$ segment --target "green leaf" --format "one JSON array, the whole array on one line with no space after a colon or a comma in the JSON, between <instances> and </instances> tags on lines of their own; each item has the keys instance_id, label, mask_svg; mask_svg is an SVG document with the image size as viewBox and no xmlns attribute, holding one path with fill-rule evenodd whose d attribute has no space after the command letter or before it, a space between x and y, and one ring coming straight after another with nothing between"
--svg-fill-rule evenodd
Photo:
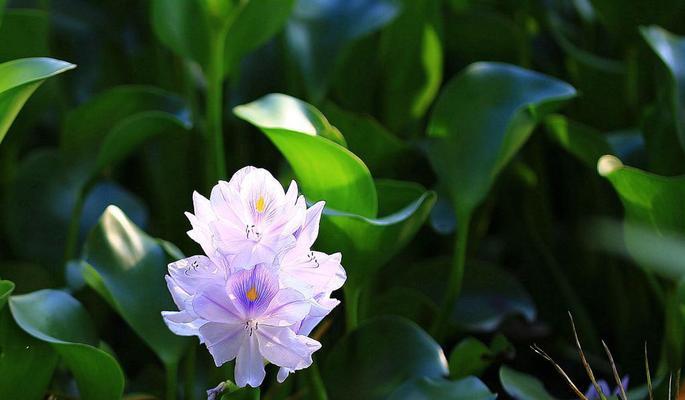
<instances>
[{"instance_id":1,"label":"green leaf","mask_svg":"<svg viewBox=\"0 0 685 400\"><path fill-rule=\"evenodd\" d=\"M0 399L14 399L37 400L44 399L46 390L50 382L58 361L58 355L49 344L34 338L18 327L11 314L8 306L0 310L0 347L2 351L0 359Z\"/></svg>"},{"instance_id":2,"label":"green leaf","mask_svg":"<svg viewBox=\"0 0 685 400\"><path fill-rule=\"evenodd\" d=\"M375 174L382 173L390 173L396 171L403 163L407 163L407 157L411 157L409 146L390 132L371 116L357 114L343 110L329 101L323 108L325 113L333 124L345 133L345 139L349 148L353 153L358 155Z\"/></svg>"},{"instance_id":3,"label":"green leaf","mask_svg":"<svg viewBox=\"0 0 685 400\"><path fill-rule=\"evenodd\" d=\"M15 284L12 282L8 280L0 280L0 310L2 309L7 302L8 299L11 294L15 288Z\"/></svg>"},{"instance_id":4,"label":"green leaf","mask_svg":"<svg viewBox=\"0 0 685 400\"><path fill-rule=\"evenodd\" d=\"M152 0L151 5L151 12L152 26L157 37L161 42L177 54L181 56L195 61L205 67L209 62L210 38L210 32L209 21L201 2L197 0Z\"/></svg>"},{"instance_id":5,"label":"green leaf","mask_svg":"<svg viewBox=\"0 0 685 400\"><path fill-rule=\"evenodd\" d=\"M227 74L234 70L238 63L245 55L261 46L279 32L285 25L292 11L296 0L251 0L244 3L226 35L224 68Z\"/></svg>"},{"instance_id":6,"label":"green leaf","mask_svg":"<svg viewBox=\"0 0 685 400\"><path fill-rule=\"evenodd\" d=\"M449 358L450 378L462 378L471 375L479 376L492 362L487 358L491 355L489 347L477 339L472 337L467 337L458 343L452 351Z\"/></svg>"},{"instance_id":7,"label":"green leaf","mask_svg":"<svg viewBox=\"0 0 685 400\"><path fill-rule=\"evenodd\" d=\"M498 334L493 339L489 347L474 337L466 337L456 345L449 357L449 362L450 378L455 379L463 378L472 375L479 376L491 365L499 358L503 356L509 357L513 356L514 348L504 335Z\"/></svg>"},{"instance_id":8,"label":"green leaf","mask_svg":"<svg viewBox=\"0 0 685 400\"><path fill-rule=\"evenodd\" d=\"M496 394L492 393L484 383L476 377L467 377L463 379L455 381L451 381L421 377L410 381L397 388L387 400L404 400L408 399L417 400L432 400L436 399L445 400L493 400L497 398Z\"/></svg>"},{"instance_id":9,"label":"green leaf","mask_svg":"<svg viewBox=\"0 0 685 400\"><path fill-rule=\"evenodd\" d=\"M445 357L439 345L425 332L415 324L399 317L380 317L363 323L354 331L335 344L322 369L323 377L331 400L342 399L361 398L371 400L387 398L396 388L409 379L422 377L439 378L448 374Z\"/></svg>"},{"instance_id":10,"label":"green leaf","mask_svg":"<svg viewBox=\"0 0 685 400\"><path fill-rule=\"evenodd\" d=\"M74 65L66 62L48 58L26 58L12 61L0 64L0 142L1 142L14 119L24 104L35 90L48 78L74 68Z\"/></svg>"},{"instance_id":11,"label":"green leaf","mask_svg":"<svg viewBox=\"0 0 685 400\"><path fill-rule=\"evenodd\" d=\"M381 33L380 55L383 66L382 119L392 131L397 131L411 123L415 123L425 114L438 92L442 80L443 50L440 36L441 26L440 1L436 0L420 1L404 0L402 13Z\"/></svg>"},{"instance_id":12,"label":"green leaf","mask_svg":"<svg viewBox=\"0 0 685 400\"><path fill-rule=\"evenodd\" d=\"M668 76L665 83L664 102L670 110L673 119L673 123L682 148L685 149L685 100L685 72L682 67L685 63L685 39L675 35L657 26L643 27L640 30L642 36L666 68Z\"/></svg>"},{"instance_id":13,"label":"green leaf","mask_svg":"<svg viewBox=\"0 0 685 400\"><path fill-rule=\"evenodd\" d=\"M513 398L517 400L556 400L545 389L541 382L537 379L529 375L517 371L505 366L500 369L500 381L505 391Z\"/></svg>"},{"instance_id":14,"label":"green leaf","mask_svg":"<svg viewBox=\"0 0 685 400\"><path fill-rule=\"evenodd\" d=\"M162 245L156 240L147 235L131 222L119 208L110 205L105 211L97 224L89 234L84 247L84 259L98 275L97 280L101 284L93 285L93 280L86 276L86 280L99 294L103 296L166 365L177 364L188 341L171 333L165 325L161 316L161 311L175 309L164 280L167 264L172 261Z\"/></svg>"},{"instance_id":15,"label":"green leaf","mask_svg":"<svg viewBox=\"0 0 685 400\"><path fill-rule=\"evenodd\" d=\"M544 124L548 137L579 160L588 167L593 169L596 168L597 162L603 155L610 154L614 154L613 150L605 138L597 131L589 127L574 121L568 119L560 115L551 115L544 119Z\"/></svg>"},{"instance_id":16,"label":"green leaf","mask_svg":"<svg viewBox=\"0 0 685 400\"><path fill-rule=\"evenodd\" d=\"M645 268L650 269L655 268L662 273L667 271L654 264L663 264L662 259L650 257L651 251L644 253L644 248L647 243L660 246L655 248L663 250L670 249L666 254L673 255L672 250L679 247L680 237L685 230L685 210L682 206L685 201L685 176L671 177L661 176L623 165L619 159L613 156L605 156L598 161L598 172L612 184L622 202L625 213L624 229L626 250ZM683 275L680 268L672 273L666 273L671 277L678 278Z\"/></svg>"},{"instance_id":17,"label":"green leaf","mask_svg":"<svg viewBox=\"0 0 685 400\"><path fill-rule=\"evenodd\" d=\"M464 328L475 331L493 331L506 319L512 316L521 316L530 322L535 320L537 313L536 308L530 296L514 275L503 269L490 264L480 262L474 263L465 269L462 291L455 305L452 316L452 322Z\"/></svg>"},{"instance_id":18,"label":"green leaf","mask_svg":"<svg viewBox=\"0 0 685 400\"><path fill-rule=\"evenodd\" d=\"M4 13L5 13L5 5L7 0L0 0L0 27L2 22L2 21Z\"/></svg>"},{"instance_id":19,"label":"green leaf","mask_svg":"<svg viewBox=\"0 0 685 400\"><path fill-rule=\"evenodd\" d=\"M239 106L233 110L236 115L261 129L281 152L291 165L300 184L309 201L326 200L328 207L341 211L358 214L365 217L375 217L377 212L377 195L371 175L365 164L354 154L345 148L343 137L325 118L316 108L295 98L280 94L270 94L251 103Z\"/></svg>"},{"instance_id":20,"label":"green leaf","mask_svg":"<svg viewBox=\"0 0 685 400\"><path fill-rule=\"evenodd\" d=\"M287 45L304 78L310 99L315 102L324 98L332 76L341 54L351 42L378 30L394 19L400 10L400 2L396 0L335 0L331 1L319 0L299 0L295 8L286 28Z\"/></svg>"},{"instance_id":21,"label":"green leaf","mask_svg":"<svg viewBox=\"0 0 685 400\"><path fill-rule=\"evenodd\" d=\"M55 290L46 289L28 294L10 297L10 308L15 321L25 332L42 341L49 343L64 360L76 379L81 399L120 399L123 393L124 383L123 373L117 362L112 356L96 347L97 341L94 328L87 313L80 303L67 293Z\"/></svg>"},{"instance_id":22,"label":"green leaf","mask_svg":"<svg viewBox=\"0 0 685 400\"><path fill-rule=\"evenodd\" d=\"M151 13L153 28L160 41L180 56L196 61L204 68L208 67L210 56L210 49L217 35L223 35L224 47L224 69L226 73L234 70L241 58L262 45L282 29L294 5L294 0L259 0L241 1L238 5L228 6L228 0L212 4L205 4L198 0L153 0Z\"/></svg>"},{"instance_id":23,"label":"green leaf","mask_svg":"<svg viewBox=\"0 0 685 400\"><path fill-rule=\"evenodd\" d=\"M434 107L429 123L428 134L432 139L429 149L430 160L436 172L450 192L459 219L467 220L472 212L485 198L499 173L525 142L540 119L559 105L575 95L573 87L556 79L511 65L496 63L476 63L468 67L447 84Z\"/></svg>"},{"instance_id":24,"label":"green leaf","mask_svg":"<svg viewBox=\"0 0 685 400\"><path fill-rule=\"evenodd\" d=\"M400 194L410 190L413 196L399 208L392 209L390 213L378 218L369 218L354 214L341 212L327 207L324 212L318 243L325 252L341 251L345 258L344 263L348 278L346 285L353 288L358 288L373 277L382 266L411 240L428 216L436 198L434 192L426 191L418 185L399 181L377 181L382 203L384 199L392 199L396 203Z\"/></svg>"},{"instance_id":25,"label":"green leaf","mask_svg":"<svg viewBox=\"0 0 685 400\"><path fill-rule=\"evenodd\" d=\"M171 93L153 87L143 86L120 86L107 91L69 113L62 129L61 144L64 151L73 155L97 157L94 174L108 166L122 160L150 138L162 133L172 133L178 130L187 130L191 128L190 111L183 99Z\"/></svg>"},{"instance_id":26,"label":"green leaf","mask_svg":"<svg viewBox=\"0 0 685 400\"><path fill-rule=\"evenodd\" d=\"M16 176L10 188L4 213L5 228L12 248L25 259L61 269L69 222L80 191L86 180L87 168L54 149L40 149L31 153L19 164ZM139 199L113 182L104 182L95 185L85 200L79 229L81 234L88 232L107 205L115 203L134 216L136 222L144 224L147 219L146 208ZM29 236L33 240L26 240Z\"/></svg>"}]
</instances>

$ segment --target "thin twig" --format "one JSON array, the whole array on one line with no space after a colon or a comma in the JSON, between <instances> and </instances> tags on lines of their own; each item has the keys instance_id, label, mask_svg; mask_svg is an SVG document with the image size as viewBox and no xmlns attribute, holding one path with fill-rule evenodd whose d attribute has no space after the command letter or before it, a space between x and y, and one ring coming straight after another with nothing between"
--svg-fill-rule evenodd
<instances>
[{"instance_id":1,"label":"thin twig","mask_svg":"<svg viewBox=\"0 0 685 400\"><path fill-rule=\"evenodd\" d=\"M647 386L649 398L649 400L653 400L653 390L650 371L648 359L647 344L645 341L644 348L645 366L647 382Z\"/></svg>"},{"instance_id":2,"label":"thin twig","mask_svg":"<svg viewBox=\"0 0 685 400\"><path fill-rule=\"evenodd\" d=\"M578 397L581 400L588 400L587 398L578 388L572 381L563 369L545 352L541 348L535 344L531 345L531 349L551 363L560 375L566 380L568 384Z\"/></svg>"},{"instance_id":3,"label":"thin twig","mask_svg":"<svg viewBox=\"0 0 685 400\"><path fill-rule=\"evenodd\" d=\"M609 349L603 339L601 342L604 348L609 360L613 373L616 383L620 391L621 398L624 400L628 400L626 393L619 375L617 369L615 362Z\"/></svg>"},{"instance_id":4,"label":"thin twig","mask_svg":"<svg viewBox=\"0 0 685 400\"><path fill-rule=\"evenodd\" d=\"M585 369L587 374L601 399L603 400L607 400L602 390L597 382L595 378L592 370L590 366L582 349L571 312L569 311L568 313L573 331L579 355L582 363Z\"/></svg>"}]
</instances>

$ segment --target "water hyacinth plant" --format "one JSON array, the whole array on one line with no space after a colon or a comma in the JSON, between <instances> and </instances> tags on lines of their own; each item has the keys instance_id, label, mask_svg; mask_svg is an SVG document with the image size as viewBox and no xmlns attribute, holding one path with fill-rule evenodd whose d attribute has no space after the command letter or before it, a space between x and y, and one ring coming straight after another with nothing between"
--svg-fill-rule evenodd
<instances>
[{"instance_id":1,"label":"water hyacinth plant","mask_svg":"<svg viewBox=\"0 0 685 400\"><path fill-rule=\"evenodd\" d=\"M0 0L0 400L558 400L659 400L681 398L685 360L685 14L685 0Z\"/></svg>"},{"instance_id":2,"label":"water hyacinth plant","mask_svg":"<svg viewBox=\"0 0 685 400\"><path fill-rule=\"evenodd\" d=\"M235 359L235 381L238 387L261 385L265 377L264 360L279 366L278 381L283 382L290 373L312 365L312 354L322 346L307 335L340 303L330 295L344 284L346 277L339 253L328 255L311 249L317 237L324 203L319 202L308 208L293 180L286 193L279 182L266 170L249 166L236 172L228 182L220 181L213 189L209 200L197 193L193 195L195 214L187 214L193 228L187 234L202 247L207 256L193 256L169 264L169 273L166 277L168 287L179 310L161 312L169 329L178 335L197 336L210 352L217 367Z\"/></svg>"}]
</instances>

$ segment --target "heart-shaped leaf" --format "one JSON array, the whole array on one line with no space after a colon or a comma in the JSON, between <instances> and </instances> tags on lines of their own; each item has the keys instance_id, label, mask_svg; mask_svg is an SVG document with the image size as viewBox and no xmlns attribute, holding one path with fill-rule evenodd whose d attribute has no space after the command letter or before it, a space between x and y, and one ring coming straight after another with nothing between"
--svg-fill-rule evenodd
<instances>
[{"instance_id":1,"label":"heart-shaped leaf","mask_svg":"<svg viewBox=\"0 0 685 400\"><path fill-rule=\"evenodd\" d=\"M4 307L0 312L0 348L2 352L0 359L0 399L16 399L37 400L44 399L46 390L50 382L58 362L58 355L48 343L39 340L27 334L16 324L8 307Z\"/></svg>"},{"instance_id":2,"label":"heart-shaped leaf","mask_svg":"<svg viewBox=\"0 0 685 400\"><path fill-rule=\"evenodd\" d=\"M356 398L373 400L387 398L396 388L409 379L422 377L433 378L442 378L448 373L445 357L439 345L425 332L415 324L399 317L380 317L363 323L359 328L346 336L334 346L322 369L323 376L330 399L351 399Z\"/></svg>"},{"instance_id":3,"label":"heart-shaped leaf","mask_svg":"<svg viewBox=\"0 0 685 400\"><path fill-rule=\"evenodd\" d=\"M286 28L287 43L294 60L298 65L307 87L310 99L317 102L325 96L331 78L342 51L353 41L376 31L394 19L400 10L401 1L395 0L298 0Z\"/></svg>"},{"instance_id":4,"label":"heart-shaped leaf","mask_svg":"<svg viewBox=\"0 0 685 400\"><path fill-rule=\"evenodd\" d=\"M7 62L0 64L0 142L1 142L14 119L24 104L35 90L48 78L74 68L74 65L63 61L47 58L26 58Z\"/></svg>"},{"instance_id":5,"label":"heart-shaped leaf","mask_svg":"<svg viewBox=\"0 0 685 400\"><path fill-rule=\"evenodd\" d=\"M529 375L517 371L505 366L500 369L500 381L505 391L513 398L517 400L556 400L545 389L542 383L537 379Z\"/></svg>"},{"instance_id":6,"label":"heart-shaped leaf","mask_svg":"<svg viewBox=\"0 0 685 400\"><path fill-rule=\"evenodd\" d=\"M511 65L496 63L476 63L468 67L449 82L443 90L434 107L429 123L428 134L432 139L429 148L430 160L436 172L449 191L459 220L467 220L472 212L485 198L499 173L525 142L539 120L563 102L575 96L575 90L569 85L556 79Z\"/></svg>"},{"instance_id":7,"label":"heart-shaped leaf","mask_svg":"<svg viewBox=\"0 0 685 400\"><path fill-rule=\"evenodd\" d=\"M496 394L491 392L488 388L482 381L475 377L468 377L455 381L450 381L442 379L436 379L425 377L420 377L407 382L395 390L387 400L402 400L406 399L421 400L431 400L435 399L446 400L493 400L497 398Z\"/></svg>"},{"instance_id":8,"label":"heart-shaped leaf","mask_svg":"<svg viewBox=\"0 0 685 400\"><path fill-rule=\"evenodd\" d=\"M76 379L81 399L120 399L123 393L124 383L123 372L114 358L106 352L97 348L97 339L94 328L86 311L78 301L65 292L47 289L23 295L12 296L9 303L12 315L17 323L25 332L39 340L49 343L64 360Z\"/></svg>"},{"instance_id":9,"label":"heart-shaped leaf","mask_svg":"<svg viewBox=\"0 0 685 400\"><path fill-rule=\"evenodd\" d=\"M87 238L83 253L84 260L93 267L85 277L87 283L110 303L113 307L167 366L176 365L189 341L170 332L162 320L161 311L175 309L163 278L168 263L172 260L160 242L150 237L133 224L119 208L110 205L105 211Z\"/></svg>"},{"instance_id":10,"label":"heart-shaped leaf","mask_svg":"<svg viewBox=\"0 0 685 400\"><path fill-rule=\"evenodd\" d=\"M355 155L343 146L344 140L340 134L316 108L295 98L280 94L270 94L251 103L237 107L233 110L236 115L261 129L281 152L294 170L300 184L309 201L326 200L328 206L336 210L358 214L365 217L375 217L377 212L377 195L371 175L365 164Z\"/></svg>"}]
</instances>

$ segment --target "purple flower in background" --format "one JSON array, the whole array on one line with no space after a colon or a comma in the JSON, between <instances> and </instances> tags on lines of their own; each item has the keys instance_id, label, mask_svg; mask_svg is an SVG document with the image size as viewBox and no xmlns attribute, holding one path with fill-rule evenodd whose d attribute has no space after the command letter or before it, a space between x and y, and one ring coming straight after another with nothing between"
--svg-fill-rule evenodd
<instances>
[{"instance_id":1,"label":"purple flower in background","mask_svg":"<svg viewBox=\"0 0 685 400\"><path fill-rule=\"evenodd\" d=\"M163 311L162 315L169 329L178 335L197 336L207 347L217 366L236 359L235 380L238 386L259 386L265 377L265 362L279 366L278 380L282 382L291 372L311 366L313 353L322 346L307 335L340 303L330 295L344 284L346 277L339 252L331 255L311 249L317 237L324 203L318 202L308 209L294 181L286 191L268 171L248 166L235 173L229 182L221 181L213 189L209 200L197 193L193 194L194 214L186 213L193 228L187 234L201 246L207 256L194 256L169 264L169 273L166 277L168 288L179 311Z\"/></svg>"},{"instance_id":2,"label":"purple flower in background","mask_svg":"<svg viewBox=\"0 0 685 400\"><path fill-rule=\"evenodd\" d=\"M620 388L617 386L612 392L608 384L605 380L600 380L596 382L605 396L617 396L620 392ZM588 400L599 400L600 396L596 389L591 383L588 389L585 394ZM623 388L627 390L629 382L629 376L627 375L622 378L621 383Z\"/></svg>"}]
</instances>

